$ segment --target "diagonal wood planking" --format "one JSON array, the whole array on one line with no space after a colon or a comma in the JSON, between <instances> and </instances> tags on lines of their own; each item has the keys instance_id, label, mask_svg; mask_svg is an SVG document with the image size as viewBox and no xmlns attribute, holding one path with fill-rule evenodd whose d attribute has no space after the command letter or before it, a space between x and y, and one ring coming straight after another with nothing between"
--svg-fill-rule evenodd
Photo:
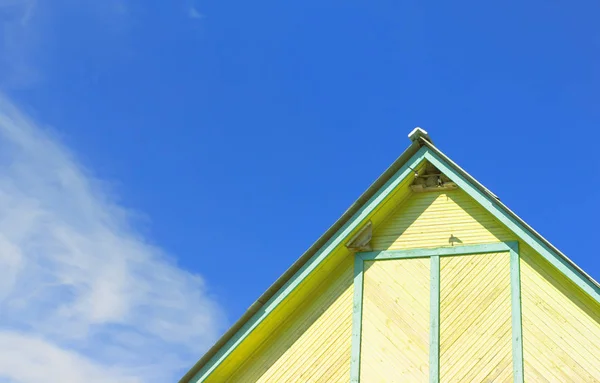
<instances>
[{"instance_id":1,"label":"diagonal wood planking","mask_svg":"<svg viewBox=\"0 0 600 383\"><path fill-rule=\"evenodd\" d=\"M361 382L427 382L429 373L429 268L430 262L428 258L409 259L365 262L365 268L362 339Z\"/></svg>"},{"instance_id":2,"label":"diagonal wood planking","mask_svg":"<svg viewBox=\"0 0 600 383\"><path fill-rule=\"evenodd\" d=\"M512 382L511 300L510 295L510 259L508 253L494 254L492 253L453 257L442 257L440 281L441 289L440 382Z\"/></svg>"}]
</instances>

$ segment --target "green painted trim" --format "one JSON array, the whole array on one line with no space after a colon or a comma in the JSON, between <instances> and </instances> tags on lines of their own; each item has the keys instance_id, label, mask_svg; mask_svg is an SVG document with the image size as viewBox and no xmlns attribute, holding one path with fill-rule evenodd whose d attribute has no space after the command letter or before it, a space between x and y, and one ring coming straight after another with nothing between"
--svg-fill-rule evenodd
<instances>
[{"instance_id":1,"label":"green painted trim","mask_svg":"<svg viewBox=\"0 0 600 383\"><path fill-rule=\"evenodd\" d=\"M429 353L430 383L439 383L440 359L440 256L454 256L506 252L513 252L513 249L518 249L518 242L501 242L497 243L469 245L446 247L366 252L355 253L354 272L354 288L352 326L351 353L350 383L360 383L360 369L361 347L364 280L364 261L381 261L397 259L424 258L429 257L431 261L430 266L430 349ZM520 322L520 300L519 302L519 324Z\"/></svg>"},{"instance_id":2,"label":"green painted trim","mask_svg":"<svg viewBox=\"0 0 600 383\"><path fill-rule=\"evenodd\" d=\"M600 288L594 284L572 265L560 255L551 249L538 238L532 235L529 229L525 228L520 222L509 214L498 204L497 200L491 198L478 189L468 180L462 175L455 171L453 167L431 150L429 148L425 155L426 159L459 186L463 190L480 204L528 245L541 255L566 276L600 304Z\"/></svg>"},{"instance_id":3,"label":"green painted trim","mask_svg":"<svg viewBox=\"0 0 600 383\"><path fill-rule=\"evenodd\" d=\"M416 249L414 250L395 250L381 251L361 252L359 253L365 261L405 259L429 257L432 254L426 253L420 249Z\"/></svg>"},{"instance_id":4,"label":"green painted trim","mask_svg":"<svg viewBox=\"0 0 600 383\"><path fill-rule=\"evenodd\" d=\"M364 261L360 254L355 254L354 271L354 294L353 303L352 326L351 349L350 383L360 383L360 369L362 322L363 300L364 267Z\"/></svg>"},{"instance_id":5,"label":"green painted trim","mask_svg":"<svg viewBox=\"0 0 600 383\"><path fill-rule=\"evenodd\" d=\"M391 250L381 251L363 252L359 253L364 260L385 260L428 257L433 256L453 256L475 254L480 254L502 252L507 252L511 249L510 245L517 242L500 242L500 243L468 245L441 247L428 249L424 248L404 250Z\"/></svg>"},{"instance_id":6,"label":"green painted trim","mask_svg":"<svg viewBox=\"0 0 600 383\"><path fill-rule=\"evenodd\" d=\"M512 345L513 367L513 377L515 383L524 383L524 365L523 350L522 327L521 289L520 276L520 257L518 243L511 244L510 257L511 294L512 332Z\"/></svg>"},{"instance_id":7,"label":"green painted trim","mask_svg":"<svg viewBox=\"0 0 600 383\"><path fill-rule=\"evenodd\" d=\"M434 255L429 259L431 260L430 271L430 344L429 353L430 383L439 383L440 363L440 287L440 255Z\"/></svg>"},{"instance_id":8,"label":"green painted trim","mask_svg":"<svg viewBox=\"0 0 600 383\"><path fill-rule=\"evenodd\" d=\"M235 334L188 382L193 383L199 383L204 381L267 316L291 293L296 289L313 270L333 251L342 244L345 239L366 220L369 216L386 198L408 175L413 174L413 170L424 160L427 148L421 147L352 217L335 235L300 268L296 274L285 283L280 290L275 293Z\"/></svg>"}]
</instances>

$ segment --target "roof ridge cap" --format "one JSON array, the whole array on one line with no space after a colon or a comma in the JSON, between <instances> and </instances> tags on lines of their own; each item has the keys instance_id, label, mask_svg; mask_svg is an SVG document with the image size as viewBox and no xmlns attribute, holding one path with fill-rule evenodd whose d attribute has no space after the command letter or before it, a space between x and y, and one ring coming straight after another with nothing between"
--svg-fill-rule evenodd
<instances>
[{"instance_id":1,"label":"roof ridge cap","mask_svg":"<svg viewBox=\"0 0 600 383\"><path fill-rule=\"evenodd\" d=\"M420 138L421 139L425 140L432 144L433 144L433 142L430 137L427 131L419 127L415 127L408 135L408 138L413 142L418 142Z\"/></svg>"}]
</instances>

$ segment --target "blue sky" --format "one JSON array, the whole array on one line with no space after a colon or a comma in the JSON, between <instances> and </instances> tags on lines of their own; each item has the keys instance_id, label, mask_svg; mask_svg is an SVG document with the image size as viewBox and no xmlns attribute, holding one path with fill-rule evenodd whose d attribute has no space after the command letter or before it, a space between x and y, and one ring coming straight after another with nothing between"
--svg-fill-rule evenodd
<instances>
[{"instance_id":1,"label":"blue sky","mask_svg":"<svg viewBox=\"0 0 600 383\"><path fill-rule=\"evenodd\" d=\"M0 351L0 380L29 383L61 373L61 382L98 381L146 382L174 380L333 222L408 145L407 133L418 125L428 130L437 146L499 196L512 209L596 279L600 279L600 263L595 243L599 217L600 163L594 146L600 137L600 28L597 22L600 4L590 1L561 3L543 1L490 3L473 1L427 4L414 1L323 1L279 2L88 0L0 0L0 265L11 273L0 286L0 343L11 344L12 359ZM40 364L33 372L27 362Z\"/></svg>"}]
</instances>

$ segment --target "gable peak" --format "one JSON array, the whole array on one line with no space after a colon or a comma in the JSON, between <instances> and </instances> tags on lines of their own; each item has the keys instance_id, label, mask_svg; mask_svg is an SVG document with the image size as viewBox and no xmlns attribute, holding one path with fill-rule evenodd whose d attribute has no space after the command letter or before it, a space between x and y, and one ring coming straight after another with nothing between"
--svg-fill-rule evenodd
<instances>
[{"instance_id":1,"label":"gable peak","mask_svg":"<svg viewBox=\"0 0 600 383\"><path fill-rule=\"evenodd\" d=\"M451 181L452 180L431 163L427 162L421 171L415 173L415 177L413 182L410 186L413 192L425 192L447 190L457 189L457 184Z\"/></svg>"},{"instance_id":2,"label":"gable peak","mask_svg":"<svg viewBox=\"0 0 600 383\"><path fill-rule=\"evenodd\" d=\"M408 135L408 138L413 142L417 142L420 138L425 140L431 143L433 143L428 133L423 129L419 127L415 127Z\"/></svg>"}]
</instances>

